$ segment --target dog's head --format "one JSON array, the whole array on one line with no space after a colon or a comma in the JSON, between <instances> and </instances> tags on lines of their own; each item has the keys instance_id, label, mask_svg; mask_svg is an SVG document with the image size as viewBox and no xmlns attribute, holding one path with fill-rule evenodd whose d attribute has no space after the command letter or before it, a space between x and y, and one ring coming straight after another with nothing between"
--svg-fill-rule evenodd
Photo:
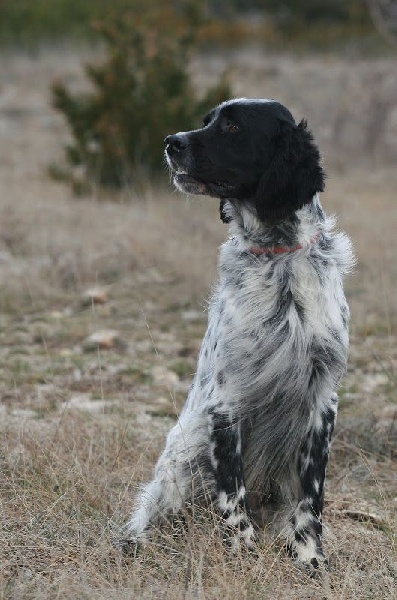
<instances>
[{"instance_id":1,"label":"dog's head","mask_svg":"<svg viewBox=\"0 0 397 600\"><path fill-rule=\"evenodd\" d=\"M277 221L287 218L304 205L311 202L314 195L324 189L324 173L320 165L320 155L305 121L296 124L290 112L281 104L272 100L237 99L225 102L212 110L204 119L202 128L169 136L165 140L165 154L167 162L173 173L173 182L179 190L192 194L204 194L218 198L222 201L229 199L253 203L262 221Z\"/></svg>"}]
</instances>

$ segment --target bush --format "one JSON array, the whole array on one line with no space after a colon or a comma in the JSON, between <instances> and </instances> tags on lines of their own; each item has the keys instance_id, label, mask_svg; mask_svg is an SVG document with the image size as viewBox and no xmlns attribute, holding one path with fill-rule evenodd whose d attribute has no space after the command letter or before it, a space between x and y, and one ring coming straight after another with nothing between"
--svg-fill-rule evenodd
<instances>
[{"instance_id":1,"label":"bush","mask_svg":"<svg viewBox=\"0 0 397 600\"><path fill-rule=\"evenodd\" d=\"M73 135L73 143L65 149L69 171L76 188L96 182L106 186L121 186L135 180L143 172L161 170L163 137L172 132L190 129L198 124L198 120L210 107L230 96L230 89L225 79L206 93L201 99L197 99L188 75L189 58L198 41L199 30L204 21L198 3L192 0L179 3L179 10L160 1L145 2L145 10L137 8L105 22L96 23L95 27L106 43L107 55L104 63L98 66L86 65L86 73L93 86L93 92L74 96L61 82L53 83L53 105L64 113ZM73 177L73 173L79 173L78 179Z\"/></svg>"}]
</instances>

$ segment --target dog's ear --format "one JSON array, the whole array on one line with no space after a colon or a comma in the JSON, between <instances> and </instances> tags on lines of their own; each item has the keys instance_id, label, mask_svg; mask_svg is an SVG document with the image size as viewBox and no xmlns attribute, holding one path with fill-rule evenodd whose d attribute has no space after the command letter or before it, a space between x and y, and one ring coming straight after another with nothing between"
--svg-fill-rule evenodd
<instances>
[{"instance_id":1,"label":"dog's ear","mask_svg":"<svg viewBox=\"0 0 397 600\"><path fill-rule=\"evenodd\" d=\"M280 122L280 128L272 142L270 164L261 178L254 198L258 216L264 221L280 221L290 216L305 205L311 202L313 197L316 193L324 190L324 184L325 174L320 164L320 155L311 133L308 129L306 121L302 120L298 125L287 122Z\"/></svg>"}]
</instances>

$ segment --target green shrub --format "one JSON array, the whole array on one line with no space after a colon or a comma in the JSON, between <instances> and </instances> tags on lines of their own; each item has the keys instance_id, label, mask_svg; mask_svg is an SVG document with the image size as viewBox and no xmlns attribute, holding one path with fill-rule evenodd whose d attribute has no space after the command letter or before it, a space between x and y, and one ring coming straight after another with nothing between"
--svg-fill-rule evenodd
<instances>
[{"instance_id":1,"label":"green shrub","mask_svg":"<svg viewBox=\"0 0 397 600\"><path fill-rule=\"evenodd\" d=\"M108 23L97 23L96 28L106 44L107 54L103 65L86 65L86 73L92 85L92 91L85 94L73 95L61 82L53 83L53 105L64 113L73 135L73 143L65 149L70 178L75 180L75 187L85 187L93 182L108 186L119 186L135 181L142 172L159 171L163 164L163 138L169 133L189 129L199 124L198 120L210 107L231 95L225 78L198 100L189 78L188 66L192 51L197 46L200 27L204 21L198 7L201 3L190 0L179 3L179 10L158 0L145 1L145 10L135 9L111 19Z\"/></svg>"},{"instance_id":2,"label":"green shrub","mask_svg":"<svg viewBox=\"0 0 397 600\"><path fill-rule=\"evenodd\" d=\"M89 33L89 23L92 18L96 18L106 10L108 0L50 0L0 0L0 43L21 46L27 48L34 48L39 41L48 40L54 41L65 36L73 36L84 40ZM123 0L113 0L119 4Z\"/></svg>"}]
</instances>

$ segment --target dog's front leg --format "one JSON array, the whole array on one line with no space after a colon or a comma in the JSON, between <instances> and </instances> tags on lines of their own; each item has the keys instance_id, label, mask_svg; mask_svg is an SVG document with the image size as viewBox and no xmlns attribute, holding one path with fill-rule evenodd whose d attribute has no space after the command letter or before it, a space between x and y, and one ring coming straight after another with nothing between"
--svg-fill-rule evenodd
<instances>
[{"instance_id":1,"label":"dog's front leg","mask_svg":"<svg viewBox=\"0 0 397 600\"><path fill-rule=\"evenodd\" d=\"M299 474L303 496L290 520L287 533L287 542L288 548L293 558L307 565L311 570L327 564L322 548L322 517L325 477L331 439L336 419L338 398L335 393L326 403L322 403L314 415L313 423L302 449L298 464Z\"/></svg>"},{"instance_id":2,"label":"dog's front leg","mask_svg":"<svg viewBox=\"0 0 397 600\"><path fill-rule=\"evenodd\" d=\"M239 547L240 541L250 549L254 549L256 536L249 514L249 509L247 501L241 452L241 430L240 423L220 413L211 413L210 436L211 462L214 471L216 488L215 495L215 505L228 526L225 541L235 550Z\"/></svg>"}]
</instances>

